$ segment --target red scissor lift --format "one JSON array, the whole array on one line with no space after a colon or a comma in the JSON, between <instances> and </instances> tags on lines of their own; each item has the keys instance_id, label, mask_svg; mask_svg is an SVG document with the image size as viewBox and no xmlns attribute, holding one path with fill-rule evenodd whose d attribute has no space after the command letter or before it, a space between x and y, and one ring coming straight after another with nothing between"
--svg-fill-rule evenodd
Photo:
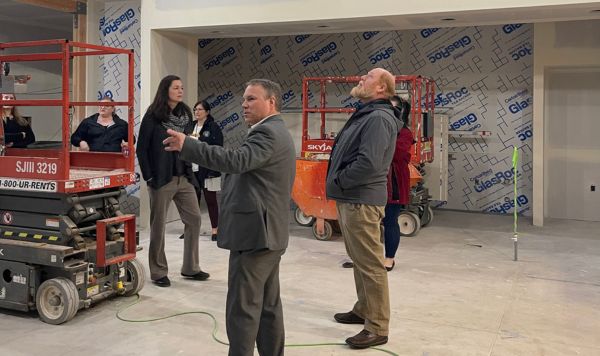
<instances>
[{"instance_id":1,"label":"red scissor lift","mask_svg":"<svg viewBox=\"0 0 600 356\"><path fill-rule=\"evenodd\" d=\"M295 219L298 224L305 226L312 226L314 236L320 240L329 240L332 236L337 216L335 201L326 199L325 184L329 156L334 140L334 133L329 131L326 124L328 114L353 114L355 107L330 107L327 103L327 85L356 85L360 80L360 76L346 76L344 77L311 77L303 78L302 87L303 92L302 111L302 142L301 155L296 162L296 177L292 193L292 197L296 205ZM415 143L412 147L410 168L411 202L407 209L402 212L399 218L401 233L408 236L415 235L421 227L431 222L433 215L429 202L430 197L427 188L422 185L423 165L433 161L433 142L434 96L435 84L432 79L413 75L396 76L396 92L404 96L408 96L411 106L409 127L414 135ZM317 137L310 137L309 132L309 117L311 115L320 117L319 133ZM320 94L320 106L309 107L311 85L318 87Z\"/></svg>"},{"instance_id":2,"label":"red scissor lift","mask_svg":"<svg viewBox=\"0 0 600 356\"><path fill-rule=\"evenodd\" d=\"M95 302L117 294L132 295L142 289L145 280L143 267L136 258L136 238L135 215L124 214L120 211L119 200L125 193L124 187L135 182L133 134L134 120L134 51L65 40L45 40L25 42L0 43L0 62L41 61L54 60L62 63L62 99L18 100L0 101L0 105L61 107L62 140L52 148L41 148L36 143L24 148L5 147L3 129L0 125L0 143L3 153L0 158L0 271L4 277L0 279L0 307L24 311L37 309L40 319L51 324L60 324L71 319L79 309L88 307ZM69 91L70 63L73 58L100 55L125 55L128 61L127 101L101 104L127 107L129 128L128 148L121 153L108 153L71 151L69 112L75 106L99 106L99 102L71 101ZM17 52L44 46L54 48L54 52L4 54L8 51ZM40 117L33 120L48 120L52 117Z\"/></svg>"}]
</instances>

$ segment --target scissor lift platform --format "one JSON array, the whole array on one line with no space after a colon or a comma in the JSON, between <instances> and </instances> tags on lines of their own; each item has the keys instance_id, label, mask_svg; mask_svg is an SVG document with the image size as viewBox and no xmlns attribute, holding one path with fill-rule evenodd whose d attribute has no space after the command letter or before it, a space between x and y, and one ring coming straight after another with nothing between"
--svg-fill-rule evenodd
<instances>
[{"instance_id":1,"label":"scissor lift platform","mask_svg":"<svg viewBox=\"0 0 600 356\"><path fill-rule=\"evenodd\" d=\"M344 76L340 77L307 77L302 80L302 137L301 156L296 161L296 177L292 193L292 198L297 206L294 217L297 223L302 226L312 226L313 237L319 240L328 240L332 238L337 216L335 201L326 199L325 182L329 157L335 138L334 132L330 133L327 127L327 118L333 114L345 114L350 115L356 111L355 106L335 107L328 104L327 87L334 85L355 85L362 79L357 76ZM435 84L432 79L414 75L395 76L396 92L403 92L408 96L411 107L409 128L413 134L415 143L411 148L410 181L411 192L409 205L398 217L401 233L406 236L416 235L420 228L430 223L433 218L433 212L430 206L430 197L429 192L422 182L421 168L433 160L433 141L432 128L434 117ZM313 115L311 121L317 121L318 133L311 137L309 133L309 115ZM310 106L309 102L312 95L320 99L318 105ZM312 92L309 85L313 85ZM315 116L321 120L314 120Z\"/></svg>"},{"instance_id":2,"label":"scissor lift platform","mask_svg":"<svg viewBox=\"0 0 600 356\"><path fill-rule=\"evenodd\" d=\"M51 324L60 324L72 319L79 309L88 307L93 303L115 295L133 295L142 289L145 279L144 268L137 258L135 215L122 214L118 201L126 194L123 187L135 182L133 137L134 73L133 51L64 40L0 43L0 62L57 60L62 62L62 99L0 100L0 106L61 106L62 139L56 148L40 147L14 148L5 146L3 129L0 124L0 307L23 311L37 310L41 320ZM123 152L111 153L70 151L70 111L73 106L98 106L99 102L71 102L69 95L70 62L73 58L94 55L126 55L129 62L128 101L103 102L102 105L127 106L129 129L127 148ZM41 46L60 46L60 51L48 53L5 54L5 50L15 50Z\"/></svg>"}]
</instances>

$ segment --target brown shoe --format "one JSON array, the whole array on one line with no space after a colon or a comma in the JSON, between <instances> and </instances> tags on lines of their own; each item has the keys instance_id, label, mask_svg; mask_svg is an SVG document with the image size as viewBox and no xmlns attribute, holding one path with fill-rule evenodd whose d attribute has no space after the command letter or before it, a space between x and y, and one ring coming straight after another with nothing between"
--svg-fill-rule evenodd
<instances>
[{"instance_id":1,"label":"brown shoe","mask_svg":"<svg viewBox=\"0 0 600 356\"><path fill-rule=\"evenodd\" d=\"M354 336L346 339L346 343L352 348L357 349L363 349L368 348L374 346L385 344L388 342L388 336L382 336L374 334L366 330L362 330L361 332Z\"/></svg>"},{"instance_id":2,"label":"brown shoe","mask_svg":"<svg viewBox=\"0 0 600 356\"><path fill-rule=\"evenodd\" d=\"M354 313L355 312L349 311L351 312L343 313L338 313L334 315L334 318L337 322L345 324L364 324L365 320Z\"/></svg>"}]
</instances>

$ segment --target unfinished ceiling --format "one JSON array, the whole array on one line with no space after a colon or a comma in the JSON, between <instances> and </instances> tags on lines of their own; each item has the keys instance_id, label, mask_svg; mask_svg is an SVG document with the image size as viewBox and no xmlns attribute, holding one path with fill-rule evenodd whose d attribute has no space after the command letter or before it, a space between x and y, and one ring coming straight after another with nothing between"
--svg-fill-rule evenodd
<instances>
[{"instance_id":1,"label":"unfinished ceiling","mask_svg":"<svg viewBox=\"0 0 600 356\"><path fill-rule=\"evenodd\" d=\"M71 32L73 25L73 14L66 12L24 3L20 1L12 0L0 0L0 28L5 28L11 26L27 26L27 27L57 31Z\"/></svg>"},{"instance_id":2,"label":"unfinished ceiling","mask_svg":"<svg viewBox=\"0 0 600 356\"><path fill-rule=\"evenodd\" d=\"M247 24L232 26L216 26L206 27L200 26L174 29L170 31L203 38L271 36L294 34L315 33L331 33L388 30L414 29L434 27L453 27L479 25L492 25L499 24L600 19L600 2L590 4L571 6L549 6L466 12L452 12L416 15L345 19L339 19L327 21L314 21ZM75 0L1 0L0 5L0 28L15 25L70 32L73 26L73 16L70 12ZM62 8L55 4L65 4Z\"/></svg>"},{"instance_id":3,"label":"unfinished ceiling","mask_svg":"<svg viewBox=\"0 0 600 356\"><path fill-rule=\"evenodd\" d=\"M600 2L590 4L571 6L550 6L462 12L433 13L417 15L399 15L380 17L345 19L336 19L328 21L305 21L299 22L247 24L231 26L203 26L171 29L168 31L204 38L240 37L272 36L298 34L336 33L387 30L415 29L437 27L457 27L479 25L490 25L514 23L525 23L600 19Z\"/></svg>"}]
</instances>

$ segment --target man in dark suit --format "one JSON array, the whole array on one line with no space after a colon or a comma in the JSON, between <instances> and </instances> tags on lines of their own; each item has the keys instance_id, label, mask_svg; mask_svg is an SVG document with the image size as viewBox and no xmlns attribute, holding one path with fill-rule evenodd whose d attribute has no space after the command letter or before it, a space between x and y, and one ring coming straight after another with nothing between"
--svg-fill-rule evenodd
<instances>
[{"instance_id":1,"label":"man in dark suit","mask_svg":"<svg viewBox=\"0 0 600 356\"><path fill-rule=\"evenodd\" d=\"M295 174L295 151L292 138L279 114L281 107L281 89L278 83L263 79L255 79L248 82L243 98L244 119L251 127L245 142L237 149L231 150L218 146L210 146L203 142L188 138L184 134L169 130L170 137L164 141L167 151L181 151L181 158L207 168L225 173L220 207L221 219L219 230L218 246L230 250L228 289L226 308L226 326L230 343L229 356L252 356L255 343L261 356L284 355L284 328L279 281L279 262L288 245L289 201Z\"/></svg>"}]
</instances>

